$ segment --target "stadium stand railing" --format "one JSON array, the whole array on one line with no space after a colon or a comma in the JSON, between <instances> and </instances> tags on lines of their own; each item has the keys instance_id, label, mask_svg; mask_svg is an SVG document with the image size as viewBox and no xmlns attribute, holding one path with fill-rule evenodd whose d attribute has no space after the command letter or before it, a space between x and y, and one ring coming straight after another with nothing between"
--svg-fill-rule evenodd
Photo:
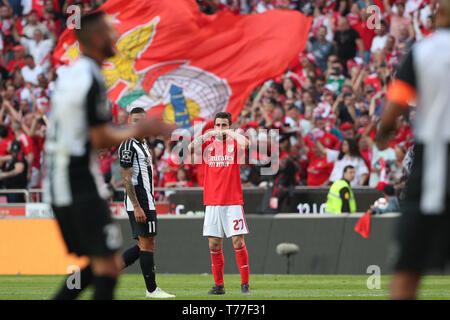
<instances>
[{"instance_id":1,"label":"stadium stand railing","mask_svg":"<svg viewBox=\"0 0 450 320\"><path fill-rule=\"evenodd\" d=\"M26 203L30 201L30 194L31 190L21 189L0 189L0 197L5 198L6 198L7 195L12 194L24 194L24 199ZM2 205L8 205L8 203L2 203Z\"/></svg>"}]
</instances>

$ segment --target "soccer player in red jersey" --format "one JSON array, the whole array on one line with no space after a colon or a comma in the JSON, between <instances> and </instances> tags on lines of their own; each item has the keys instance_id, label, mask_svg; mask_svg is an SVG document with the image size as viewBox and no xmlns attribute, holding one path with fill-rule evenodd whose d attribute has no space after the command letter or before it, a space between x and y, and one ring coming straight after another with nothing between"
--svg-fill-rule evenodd
<instances>
[{"instance_id":1,"label":"soccer player in red jersey","mask_svg":"<svg viewBox=\"0 0 450 320\"><path fill-rule=\"evenodd\" d=\"M250 294L248 255L244 239L244 235L249 233L243 209L243 197L240 176L240 164L238 159L250 145L249 139L231 130L232 118L230 113L220 112L215 115L214 128L203 135L196 138L188 147L190 152L194 152L194 156L201 153L204 170L204 205L206 206L203 231L203 236L208 236L212 264L212 268L215 284L207 294L225 294L223 275L224 266L223 245L224 234L227 238L231 236L241 277L241 293Z\"/></svg>"}]
</instances>

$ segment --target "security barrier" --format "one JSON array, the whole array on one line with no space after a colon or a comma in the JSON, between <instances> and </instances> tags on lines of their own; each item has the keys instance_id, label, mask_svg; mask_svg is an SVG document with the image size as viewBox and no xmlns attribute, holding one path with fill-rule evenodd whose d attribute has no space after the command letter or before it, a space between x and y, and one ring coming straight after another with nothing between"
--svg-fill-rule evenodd
<instances>
[{"instance_id":1,"label":"security barrier","mask_svg":"<svg viewBox=\"0 0 450 320\"><path fill-rule=\"evenodd\" d=\"M373 215L370 239L364 239L352 229L362 214L334 214L311 215L291 214L263 215L248 214L246 218L250 233L246 237L251 273L256 274L286 274L286 259L276 254L276 246L280 243L286 242L298 245L300 249L299 253L292 257L290 272L294 274L365 274L370 266L374 265L380 268L382 274L388 274L392 271L389 262L391 242L398 214ZM67 254L57 224L53 219L0 218L0 274L64 274L72 264L87 263ZM158 273L210 273L210 258L207 239L202 236L203 217L195 215L160 215L158 219L158 231L155 254ZM230 239L224 239L225 273L238 273L234 252ZM124 241L123 250L136 244L131 234L128 219L117 219L116 222L120 225ZM140 273L139 264L135 264L124 271L128 273Z\"/></svg>"},{"instance_id":2,"label":"security barrier","mask_svg":"<svg viewBox=\"0 0 450 320\"><path fill-rule=\"evenodd\" d=\"M156 202L157 214L171 214L175 215L192 214L204 215L203 194L203 188L155 188L156 192L164 193L166 201ZM297 212L303 214L323 214L325 211L325 205L328 189L317 187L296 187L290 202L283 205L280 213L288 213ZM270 209L269 204L271 194L268 190L252 187L247 188L243 188L244 204L244 212L250 213L267 214L276 214L276 210ZM0 201L0 216L17 215L27 216L25 207L30 207L29 203L37 204L32 206L34 211L41 206L42 200L42 189L34 189L24 190L0 190L0 198L3 193L24 193L26 202L21 209L17 209L18 204L13 204ZM381 191L372 188L364 187L362 188L353 188L357 204L358 211L364 212L377 199L381 196ZM123 201L117 201L110 204L111 209L114 215L127 215L123 211ZM47 217L41 214L32 214L31 217ZM116 191L124 191L122 188Z\"/></svg>"},{"instance_id":3,"label":"security barrier","mask_svg":"<svg viewBox=\"0 0 450 320\"><path fill-rule=\"evenodd\" d=\"M296 187L293 191L293 195L288 203L283 203L280 213L289 213L296 212L304 214L316 213L320 214L324 213L325 204L328 192L328 188L316 187ZM178 214L189 213L204 212L203 199L203 189L199 188L194 188L172 189L165 189L170 203L170 213ZM262 189L254 188L243 188L244 208L245 213L273 214L278 213L269 207L270 198L274 195L271 191L266 189ZM366 211L375 200L382 196L382 193L377 189L365 187L353 188L357 204L357 210L362 212Z\"/></svg>"},{"instance_id":4,"label":"security barrier","mask_svg":"<svg viewBox=\"0 0 450 320\"><path fill-rule=\"evenodd\" d=\"M23 194L24 196L24 202L29 202L29 191L25 189L0 189L0 203L7 203L8 201L7 199L8 195L18 195Z\"/></svg>"}]
</instances>

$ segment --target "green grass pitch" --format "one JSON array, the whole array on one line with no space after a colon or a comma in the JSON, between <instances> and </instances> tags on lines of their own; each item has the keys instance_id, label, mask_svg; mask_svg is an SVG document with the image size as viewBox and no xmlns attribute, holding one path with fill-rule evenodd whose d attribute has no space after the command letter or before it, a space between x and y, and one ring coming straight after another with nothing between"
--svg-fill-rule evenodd
<instances>
[{"instance_id":1,"label":"green grass pitch","mask_svg":"<svg viewBox=\"0 0 450 320\"><path fill-rule=\"evenodd\" d=\"M388 299L390 276L382 276L380 289L368 289L366 284L368 276L338 275L251 275L250 279L251 291L251 296L244 296L240 294L240 275L225 275L224 280L227 293L222 296L210 296L206 294L213 282L212 275L157 274L157 280L158 286L170 293L176 294L176 299L183 300L212 300L216 299L239 300L363 300ZM34 300L49 299L66 278L62 276L31 276L21 275L13 276L1 275L0 280L0 300ZM114 298L124 300L136 300L145 299L145 287L142 275L136 274L125 274L120 277ZM450 299L450 276L427 276L422 281L419 298L426 299L446 300ZM80 297L80 299L90 299L92 295L92 289L87 289Z\"/></svg>"}]
</instances>

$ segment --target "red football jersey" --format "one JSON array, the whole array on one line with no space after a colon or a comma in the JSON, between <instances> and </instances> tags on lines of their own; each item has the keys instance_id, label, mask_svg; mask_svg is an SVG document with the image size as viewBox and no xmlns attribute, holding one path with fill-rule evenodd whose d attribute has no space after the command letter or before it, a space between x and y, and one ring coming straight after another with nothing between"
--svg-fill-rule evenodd
<instances>
[{"instance_id":1,"label":"red football jersey","mask_svg":"<svg viewBox=\"0 0 450 320\"><path fill-rule=\"evenodd\" d=\"M0 144L0 156L5 156L9 154L9 148L12 141L14 141L14 138L9 137L5 137L7 138L1 139Z\"/></svg>"},{"instance_id":2,"label":"red football jersey","mask_svg":"<svg viewBox=\"0 0 450 320\"><path fill-rule=\"evenodd\" d=\"M204 165L202 164L197 164L195 165L196 173L196 177L198 185L198 187L203 187L204 183Z\"/></svg>"},{"instance_id":3,"label":"red football jersey","mask_svg":"<svg viewBox=\"0 0 450 320\"><path fill-rule=\"evenodd\" d=\"M228 137L226 141L221 141L212 137L202 144L202 148L204 173L204 205L243 205L243 196L240 175L240 164L237 160L240 155L239 150L243 151L234 139Z\"/></svg>"},{"instance_id":4,"label":"red football jersey","mask_svg":"<svg viewBox=\"0 0 450 320\"><path fill-rule=\"evenodd\" d=\"M24 155L28 156L28 154L34 152L34 148L32 139L27 135L24 133L23 133L16 139L20 141L22 146L22 151L26 154Z\"/></svg>"},{"instance_id":5,"label":"red football jersey","mask_svg":"<svg viewBox=\"0 0 450 320\"><path fill-rule=\"evenodd\" d=\"M375 30L367 25L367 21L361 22L358 21L355 25L352 25L352 29L353 28L357 31L361 38L364 46L365 50L370 50L372 43L374 37L375 37Z\"/></svg>"},{"instance_id":6,"label":"red football jersey","mask_svg":"<svg viewBox=\"0 0 450 320\"><path fill-rule=\"evenodd\" d=\"M167 183L172 182L176 182L177 180L177 171L181 166L178 159L177 160L177 156L175 153L171 153L167 162L168 167L164 174L163 183L163 188Z\"/></svg>"},{"instance_id":7,"label":"red football jersey","mask_svg":"<svg viewBox=\"0 0 450 320\"><path fill-rule=\"evenodd\" d=\"M324 133L323 137L318 139L322 144L325 148L336 150L339 150L340 146L340 142L338 138L334 135L326 131L324 131ZM314 143L311 138L311 134L309 134L304 137L304 140L310 147L314 145Z\"/></svg>"}]
</instances>

